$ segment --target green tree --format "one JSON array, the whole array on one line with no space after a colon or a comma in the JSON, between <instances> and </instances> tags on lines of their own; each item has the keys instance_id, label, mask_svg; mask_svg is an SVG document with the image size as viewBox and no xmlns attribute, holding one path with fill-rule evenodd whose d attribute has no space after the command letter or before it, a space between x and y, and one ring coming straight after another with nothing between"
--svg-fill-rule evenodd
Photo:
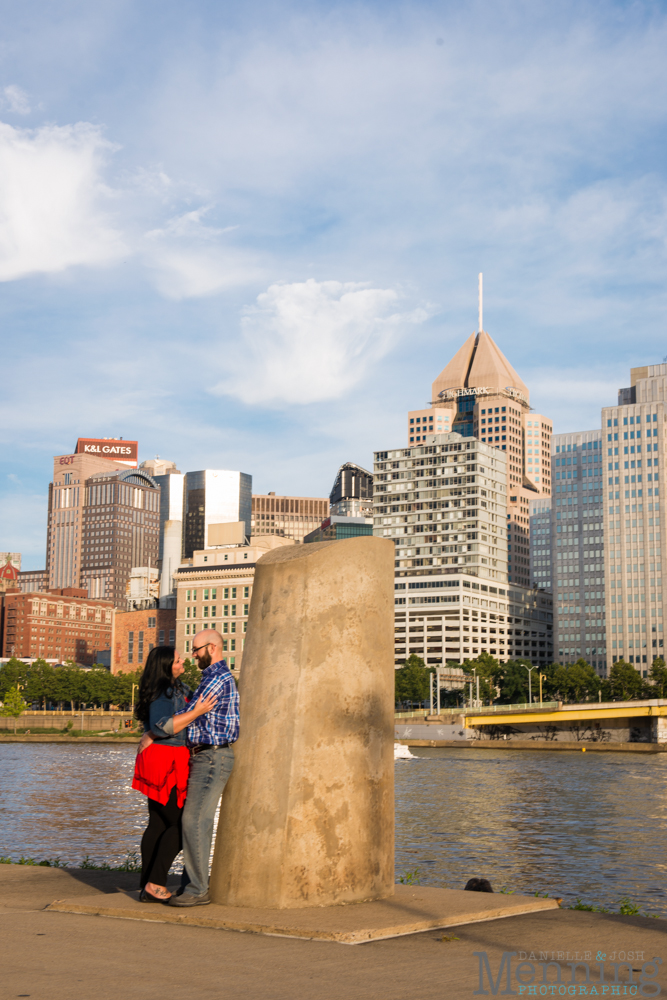
<instances>
[{"instance_id":1,"label":"green tree","mask_svg":"<svg viewBox=\"0 0 667 1000\"><path fill-rule=\"evenodd\" d=\"M654 695L660 698L667 698L667 666L663 657L656 657L654 660L649 672L649 676L652 682Z\"/></svg>"},{"instance_id":2,"label":"green tree","mask_svg":"<svg viewBox=\"0 0 667 1000\"><path fill-rule=\"evenodd\" d=\"M422 704L429 696L430 686L429 677L430 671L426 669L423 659L412 653L405 662L404 666L395 671L395 697L397 702L402 703L409 702Z\"/></svg>"},{"instance_id":3,"label":"green tree","mask_svg":"<svg viewBox=\"0 0 667 1000\"><path fill-rule=\"evenodd\" d=\"M25 685L28 674L28 665L24 663L16 657L12 657L0 669L0 699L4 699L7 692L18 684Z\"/></svg>"},{"instance_id":4,"label":"green tree","mask_svg":"<svg viewBox=\"0 0 667 1000\"><path fill-rule=\"evenodd\" d=\"M138 687L143 670L139 669L133 672L125 672L114 675L110 677L110 699L113 704L118 706L123 710L130 710L132 703L132 685L135 684L134 693L134 704L136 705L138 694Z\"/></svg>"},{"instance_id":5,"label":"green tree","mask_svg":"<svg viewBox=\"0 0 667 1000\"><path fill-rule=\"evenodd\" d=\"M601 687L600 679L592 667L581 657L576 663L572 664L567 668L570 699L576 702L580 702L596 698Z\"/></svg>"},{"instance_id":6,"label":"green tree","mask_svg":"<svg viewBox=\"0 0 667 1000\"><path fill-rule=\"evenodd\" d=\"M194 659L186 659L184 662L184 672L181 678L182 682L185 684L194 692L201 680L201 672Z\"/></svg>"},{"instance_id":7,"label":"green tree","mask_svg":"<svg viewBox=\"0 0 667 1000\"><path fill-rule=\"evenodd\" d=\"M609 682L612 698L626 701L639 698L645 693L646 686L639 672L630 664L620 659L611 667Z\"/></svg>"},{"instance_id":8,"label":"green tree","mask_svg":"<svg viewBox=\"0 0 667 1000\"><path fill-rule=\"evenodd\" d=\"M554 669L549 678L549 692L560 700L574 702L582 702L596 698L602 686L602 682L592 667L581 657L576 663L568 665L556 664L552 665Z\"/></svg>"},{"instance_id":9,"label":"green tree","mask_svg":"<svg viewBox=\"0 0 667 1000\"><path fill-rule=\"evenodd\" d=\"M4 716L14 716L14 732L16 735L16 728L17 720L26 708L28 704L23 700L18 684L8 690L4 697L4 703L0 714Z\"/></svg>"},{"instance_id":10,"label":"green tree","mask_svg":"<svg viewBox=\"0 0 667 1000\"><path fill-rule=\"evenodd\" d=\"M476 677L480 677L479 692L481 701L492 704L497 696L497 689L502 673L500 662L487 652L483 652L476 659L466 659L461 665L467 676L466 683L473 682L473 698L475 699L477 695Z\"/></svg>"},{"instance_id":11,"label":"green tree","mask_svg":"<svg viewBox=\"0 0 667 1000\"><path fill-rule=\"evenodd\" d=\"M520 704L528 702L529 687L528 682L528 672L526 668L532 666L529 660L522 658L510 660L503 666L500 681L500 699L503 704ZM535 693L535 682L537 678L537 671L533 671L533 693ZM539 692L539 685L537 691Z\"/></svg>"}]
</instances>

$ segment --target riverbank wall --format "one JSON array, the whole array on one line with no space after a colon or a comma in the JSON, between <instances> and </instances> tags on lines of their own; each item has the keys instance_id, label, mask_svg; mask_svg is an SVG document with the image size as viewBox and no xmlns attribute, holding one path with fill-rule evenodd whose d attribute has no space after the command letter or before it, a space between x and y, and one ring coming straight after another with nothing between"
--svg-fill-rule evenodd
<instances>
[{"instance_id":1,"label":"riverbank wall","mask_svg":"<svg viewBox=\"0 0 667 1000\"><path fill-rule=\"evenodd\" d=\"M0 716L0 735L5 731L13 732L15 727L21 730L46 729L65 730L71 722L71 727L78 730L91 732L129 729L133 721L133 714L129 711L119 711L87 710L75 712L69 711L60 711L28 710L15 720L12 716Z\"/></svg>"}]
</instances>

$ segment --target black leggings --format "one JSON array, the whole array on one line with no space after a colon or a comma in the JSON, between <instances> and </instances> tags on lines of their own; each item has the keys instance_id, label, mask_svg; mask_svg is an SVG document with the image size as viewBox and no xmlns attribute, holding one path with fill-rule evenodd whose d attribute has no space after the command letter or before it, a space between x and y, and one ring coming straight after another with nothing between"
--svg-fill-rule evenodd
<instances>
[{"instance_id":1,"label":"black leggings","mask_svg":"<svg viewBox=\"0 0 667 1000\"><path fill-rule=\"evenodd\" d=\"M173 787L168 801L165 805L148 798L149 822L143 835L141 845L142 861L141 884L142 889L149 882L162 886L166 885L167 875L172 864L182 845L181 820L183 809L177 805L177 788Z\"/></svg>"}]
</instances>

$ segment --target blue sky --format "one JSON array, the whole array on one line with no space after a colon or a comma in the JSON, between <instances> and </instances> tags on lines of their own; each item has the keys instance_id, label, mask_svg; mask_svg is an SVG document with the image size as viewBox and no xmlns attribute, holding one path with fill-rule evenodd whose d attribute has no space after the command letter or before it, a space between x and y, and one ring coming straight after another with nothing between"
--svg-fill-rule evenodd
<instances>
[{"instance_id":1,"label":"blue sky","mask_svg":"<svg viewBox=\"0 0 667 1000\"><path fill-rule=\"evenodd\" d=\"M664 3L548 2L274 3L64 2L4 6L0 62L0 327L2 334L0 549L21 550L25 569L44 565L46 494L54 454L70 452L78 435L138 438L141 459L157 454L175 460L183 471L205 467L238 468L253 475L254 490L326 495L343 460L370 465L373 451L403 442L406 410L426 404L432 380L476 325L477 272L485 272L485 326L531 389L531 401L561 432L599 426L599 411L629 379L629 367L661 361L665 355L667 9Z\"/></svg>"}]
</instances>

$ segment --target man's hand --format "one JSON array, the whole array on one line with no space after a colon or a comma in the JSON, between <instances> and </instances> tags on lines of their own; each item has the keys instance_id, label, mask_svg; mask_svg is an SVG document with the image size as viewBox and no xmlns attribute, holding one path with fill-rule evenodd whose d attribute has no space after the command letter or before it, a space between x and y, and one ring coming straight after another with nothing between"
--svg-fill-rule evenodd
<instances>
[{"instance_id":1,"label":"man's hand","mask_svg":"<svg viewBox=\"0 0 667 1000\"><path fill-rule=\"evenodd\" d=\"M153 743L152 735L149 731L144 733L138 745L137 756L138 756L149 746Z\"/></svg>"}]
</instances>

